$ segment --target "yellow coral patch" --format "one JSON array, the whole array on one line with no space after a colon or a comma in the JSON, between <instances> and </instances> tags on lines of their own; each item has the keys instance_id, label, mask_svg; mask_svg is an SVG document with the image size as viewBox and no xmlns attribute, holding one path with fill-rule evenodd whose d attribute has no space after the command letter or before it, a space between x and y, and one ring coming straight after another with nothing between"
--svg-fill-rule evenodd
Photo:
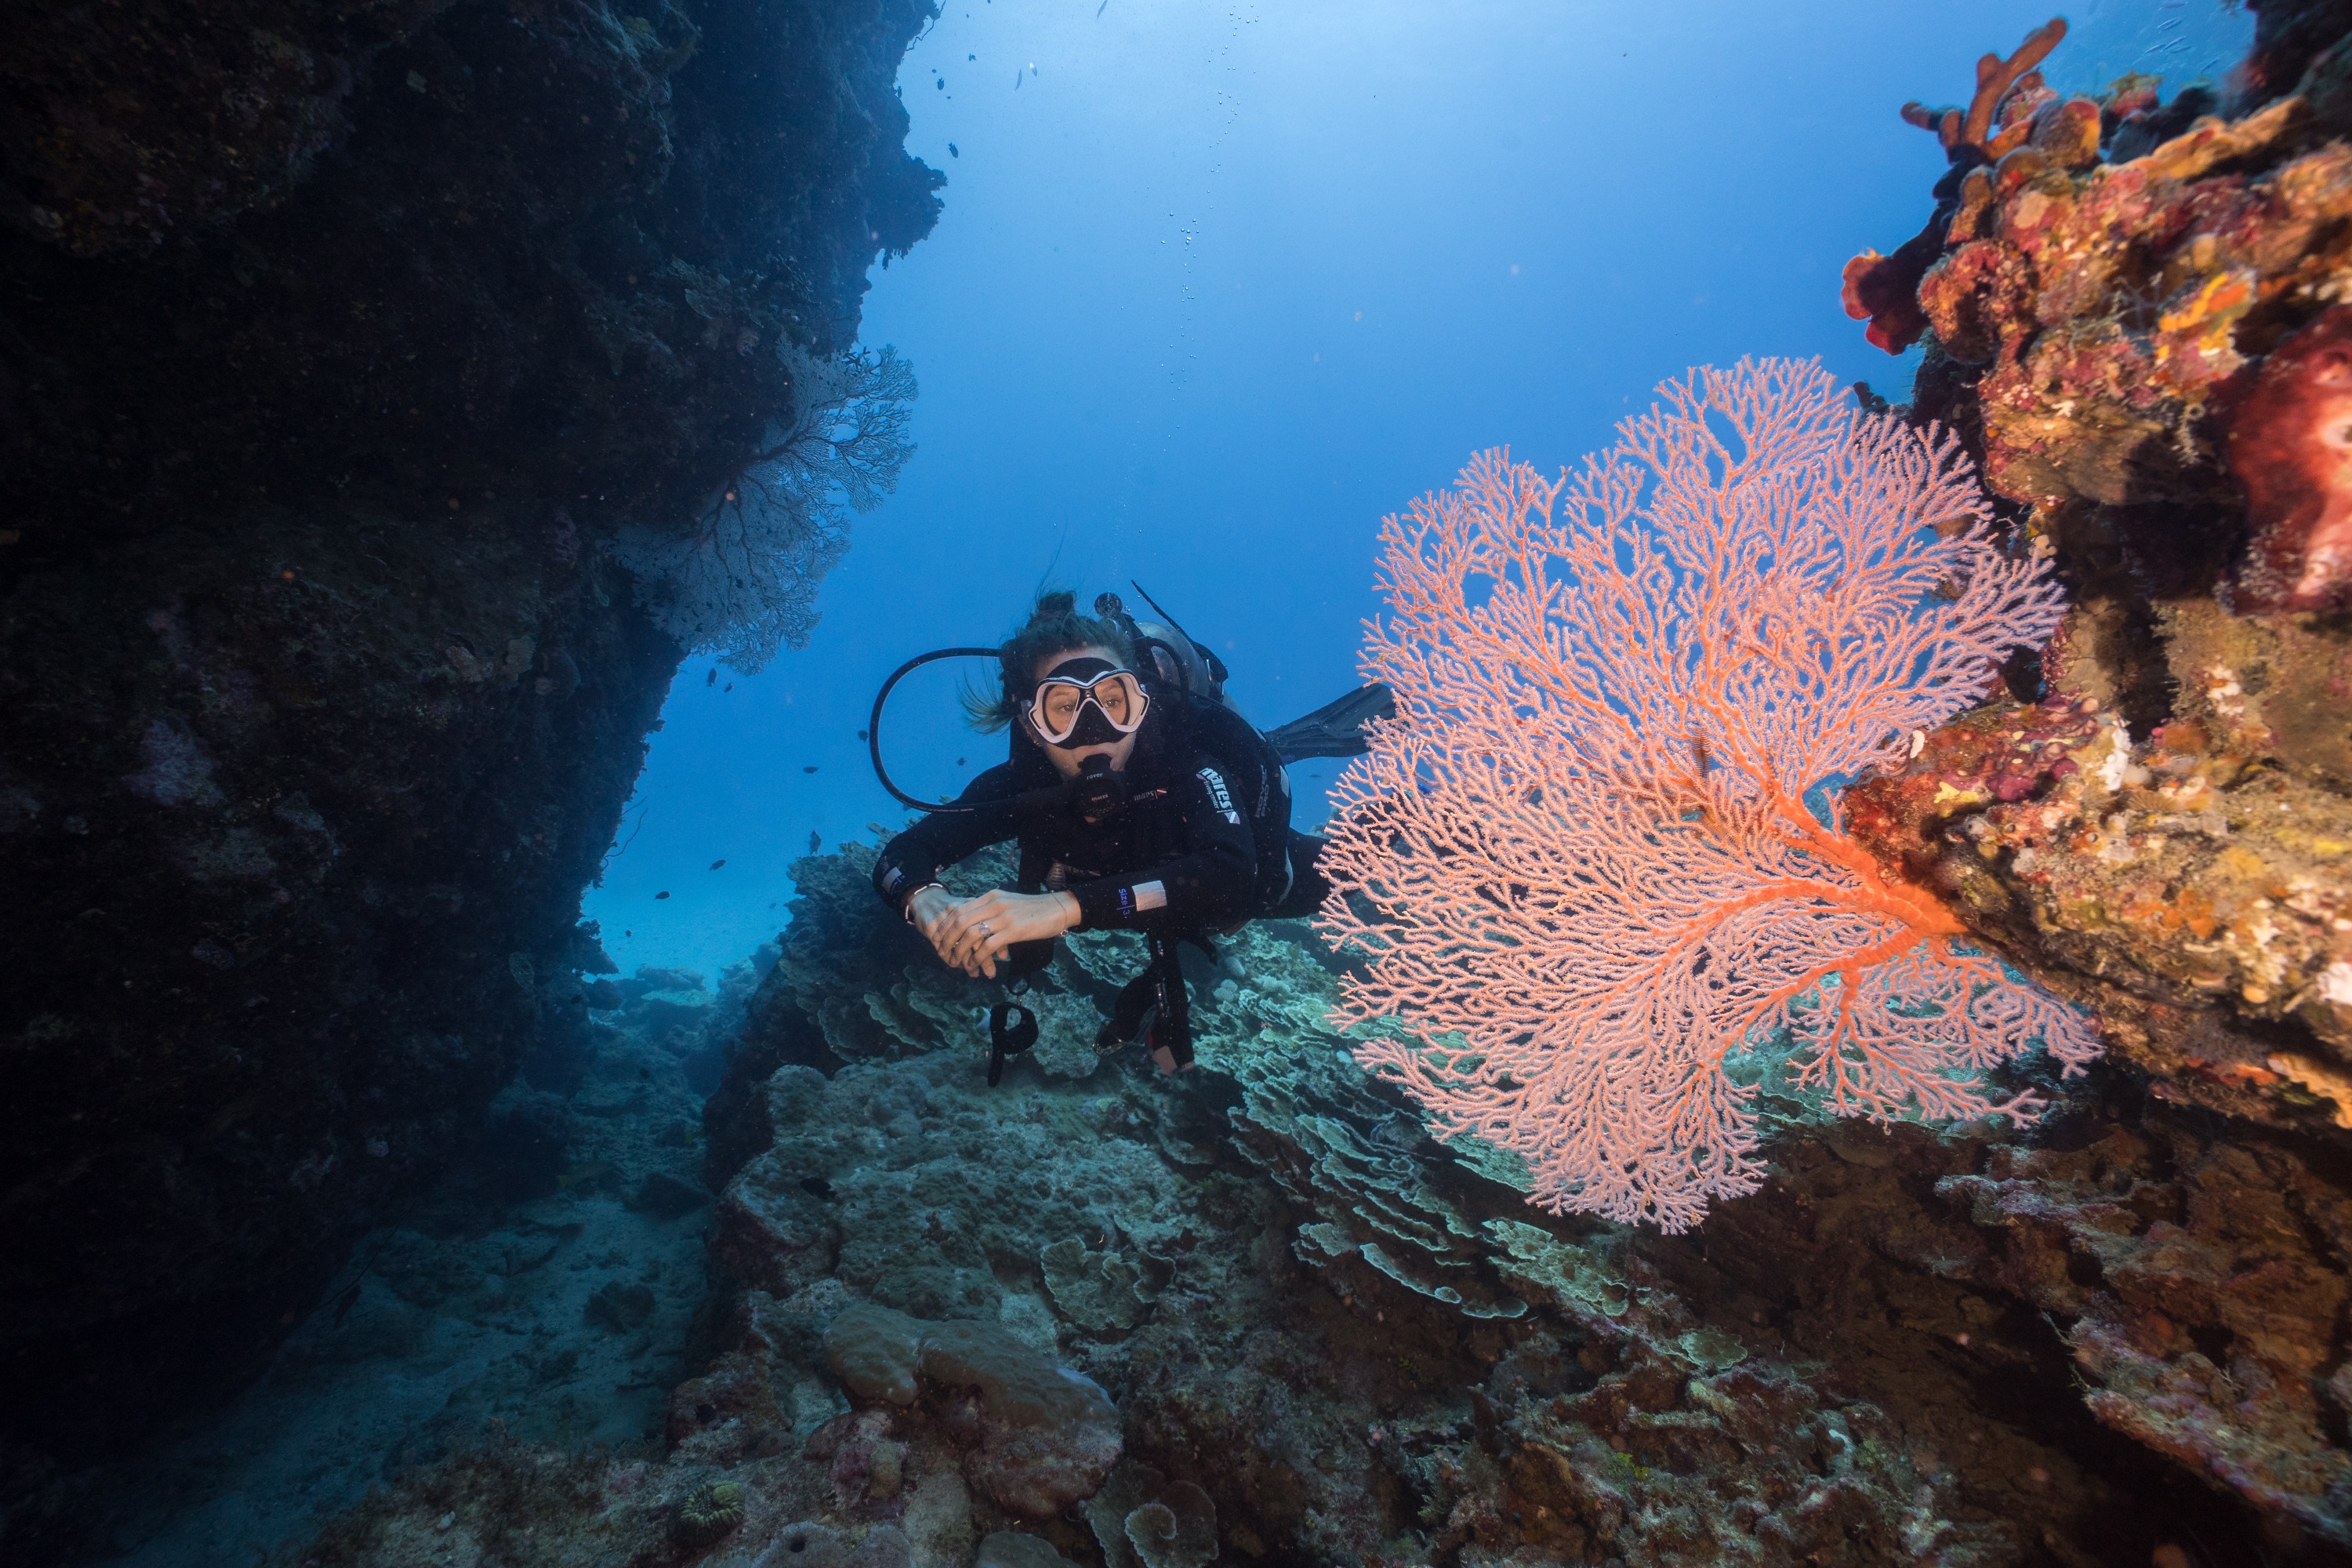
<instances>
[{"instance_id":1,"label":"yellow coral patch","mask_svg":"<svg viewBox=\"0 0 2352 1568\"><path fill-rule=\"evenodd\" d=\"M2305 1057L2279 1053L2269 1058L2269 1068L2292 1080L2314 1095L2335 1102L2333 1120L2339 1128L2352 1129L2352 1079L2329 1067Z\"/></svg>"},{"instance_id":2,"label":"yellow coral patch","mask_svg":"<svg viewBox=\"0 0 2352 1568\"><path fill-rule=\"evenodd\" d=\"M2216 859L2215 868L2225 875L2251 880L2268 880L2272 869L2261 857L2247 849L2232 847L2221 854Z\"/></svg>"},{"instance_id":3,"label":"yellow coral patch","mask_svg":"<svg viewBox=\"0 0 2352 1568\"><path fill-rule=\"evenodd\" d=\"M2231 327L2257 301L2256 279L2251 271L2232 270L2212 276L2181 306L2159 317L2158 331L2165 335L2194 331L2193 347L2199 354L2212 358L2231 352ZM2159 339L2155 349L2159 363L2172 356L2176 343Z\"/></svg>"}]
</instances>

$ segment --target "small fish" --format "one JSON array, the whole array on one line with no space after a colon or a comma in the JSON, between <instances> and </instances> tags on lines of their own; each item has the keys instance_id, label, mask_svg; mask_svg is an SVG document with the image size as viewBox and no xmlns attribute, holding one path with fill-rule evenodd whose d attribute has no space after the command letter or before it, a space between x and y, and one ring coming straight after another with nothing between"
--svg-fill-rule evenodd
<instances>
[{"instance_id":1,"label":"small fish","mask_svg":"<svg viewBox=\"0 0 2352 1568\"><path fill-rule=\"evenodd\" d=\"M966 759L960 756L957 760L957 766L962 766L966 765Z\"/></svg>"},{"instance_id":2,"label":"small fish","mask_svg":"<svg viewBox=\"0 0 2352 1568\"><path fill-rule=\"evenodd\" d=\"M856 731L856 738L861 742L865 742L868 740L868 731L862 729Z\"/></svg>"},{"instance_id":3,"label":"small fish","mask_svg":"<svg viewBox=\"0 0 2352 1568\"><path fill-rule=\"evenodd\" d=\"M946 84L944 77L940 77L935 83L935 88L940 90L944 90Z\"/></svg>"},{"instance_id":4,"label":"small fish","mask_svg":"<svg viewBox=\"0 0 2352 1568\"><path fill-rule=\"evenodd\" d=\"M803 770L804 773L813 774L819 771L818 765L805 765Z\"/></svg>"},{"instance_id":5,"label":"small fish","mask_svg":"<svg viewBox=\"0 0 2352 1568\"><path fill-rule=\"evenodd\" d=\"M956 143L950 142L947 146L952 159L961 157ZM859 738L864 739L864 734L861 731Z\"/></svg>"},{"instance_id":6,"label":"small fish","mask_svg":"<svg viewBox=\"0 0 2352 1568\"><path fill-rule=\"evenodd\" d=\"M812 830L809 837L809 852L813 855L820 852L822 842L821 835L815 830Z\"/></svg>"},{"instance_id":7,"label":"small fish","mask_svg":"<svg viewBox=\"0 0 2352 1568\"><path fill-rule=\"evenodd\" d=\"M730 682L723 689L723 692L732 692L734 683Z\"/></svg>"},{"instance_id":8,"label":"small fish","mask_svg":"<svg viewBox=\"0 0 2352 1568\"><path fill-rule=\"evenodd\" d=\"M706 682L707 688L716 683L717 678L717 671L714 666L708 673Z\"/></svg>"},{"instance_id":9,"label":"small fish","mask_svg":"<svg viewBox=\"0 0 2352 1568\"><path fill-rule=\"evenodd\" d=\"M714 870L723 868L727 863L726 858L722 858L713 861L709 868Z\"/></svg>"},{"instance_id":10,"label":"small fish","mask_svg":"<svg viewBox=\"0 0 2352 1568\"><path fill-rule=\"evenodd\" d=\"M656 900L661 900L669 899L671 895L667 890L657 891L655 897Z\"/></svg>"}]
</instances>

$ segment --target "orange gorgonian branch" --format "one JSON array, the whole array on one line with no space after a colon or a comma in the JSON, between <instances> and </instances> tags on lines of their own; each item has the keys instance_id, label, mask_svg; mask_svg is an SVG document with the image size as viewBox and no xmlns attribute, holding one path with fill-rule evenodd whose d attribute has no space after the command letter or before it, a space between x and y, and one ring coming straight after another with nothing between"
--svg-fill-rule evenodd
<instances>
[{"instance_id":1,"label":"orange gorgonian branch","mask_svg":"<svg viewBox=\"0 0 2352 1568\"><path fill-rule=\"evenodd\" d=\"M2073 1073L2099 1048L2084 1020L1967 944L1961 925L1933 895L1890 877L1844 835L1830 793L1981 697L2011 648L2043 643L2063 610L2045 562L2003 552L1969 463L1951 434L1853 413L1820 364L1767 359L1668 383L1611 450L1551 480L1495 449L1383 526L1385 618L1371 626L1364 672L1393 688L1399 709L1345 776L1325 865L1339 889L1320 918L1326 934L1369 959L1369 974L1346 986L1343 1017L1396 1016L1405 1028L1359 1047L1360 1061L1398 1079L1432 1111L1442 1137L1467 1131L1523 1156L1539 1205L1681 1230L1762 1180L1751 1089L1725 1074L1727 1057L1780 1040L1794 1047L1789 1072L1834 1113L1885 1120L2034 1116L2039 1096L1990 1092L1982 1072L2041 1044Z\"/></svg>"}]
</instances>

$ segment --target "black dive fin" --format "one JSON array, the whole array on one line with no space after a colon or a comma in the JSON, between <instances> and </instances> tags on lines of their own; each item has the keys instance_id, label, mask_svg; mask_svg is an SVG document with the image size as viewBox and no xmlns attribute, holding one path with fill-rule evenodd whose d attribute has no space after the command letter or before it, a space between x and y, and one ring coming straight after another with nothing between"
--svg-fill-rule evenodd
<instances>
[{"instance_id":1,"label":"black dive fin","mask_svg":"<svg viewBox=\"0 0 2352 1568\"><path fill-rule=\"evenodd\" d=\"M1371 719L1394 717L1395 706L1392 693L1386 684L1373 681L1303 717L1266 732L1265 737L1286 763L1311 757L1349 757L1363 754L1368 747L1360 731Z\"/></svg>"}]
</instances>

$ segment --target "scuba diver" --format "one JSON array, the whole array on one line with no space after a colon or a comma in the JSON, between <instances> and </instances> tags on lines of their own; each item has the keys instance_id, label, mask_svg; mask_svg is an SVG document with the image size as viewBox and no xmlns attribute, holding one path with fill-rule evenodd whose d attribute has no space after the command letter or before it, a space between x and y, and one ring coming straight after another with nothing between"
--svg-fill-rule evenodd
<instances>
[{"instance_id":1,"label":"scuba diver","mask_svg":"<svg viewBox=\"0 0 2352 1568\"><path fill-rule=\"evenodd\" d=\"M1004 977L1015 997L1052 959L1055 939L1072 930L1132 929L1144 934L1150 961L1122 994L1094 1043L1107 1052L1144 1035L1162 1072L1181 1071L1192 1061L1188 996L1177 952L1188 941L1214 959L1213 934L1231 934L1251 919L1306 916L1329 890L1315 866L1323 840L1290 828L1291 796L1283 763L1303 757L1360 755L1363 721L1394 711L1387 688L1371 684L1271 734L1261 734L1225 700L1223 664L1170 621L1139 622L1112 593L1097 596L1093 617L1079 615L1073 593L1042 594L1026 623L1001 647L937 649L901 665L878 693L867 737L877 774L893 795L927 815L885 846L872 874L878 895L926 937L943 961L972 976ZM1010 759L981 773L952 804L924 803L897 788L881 763L881 713L893 685L923 662L958 657L989 657L998 663L998 695L966 699L976 728L1012 730ZM941 870L984 847L1017 840L1016 885L958 900L939 880ZM990 1084L999 1081L1004 1058L1035 1041L1034 1014L1013 1001L992 1010Z\"/></svg>"}]
</instances>

